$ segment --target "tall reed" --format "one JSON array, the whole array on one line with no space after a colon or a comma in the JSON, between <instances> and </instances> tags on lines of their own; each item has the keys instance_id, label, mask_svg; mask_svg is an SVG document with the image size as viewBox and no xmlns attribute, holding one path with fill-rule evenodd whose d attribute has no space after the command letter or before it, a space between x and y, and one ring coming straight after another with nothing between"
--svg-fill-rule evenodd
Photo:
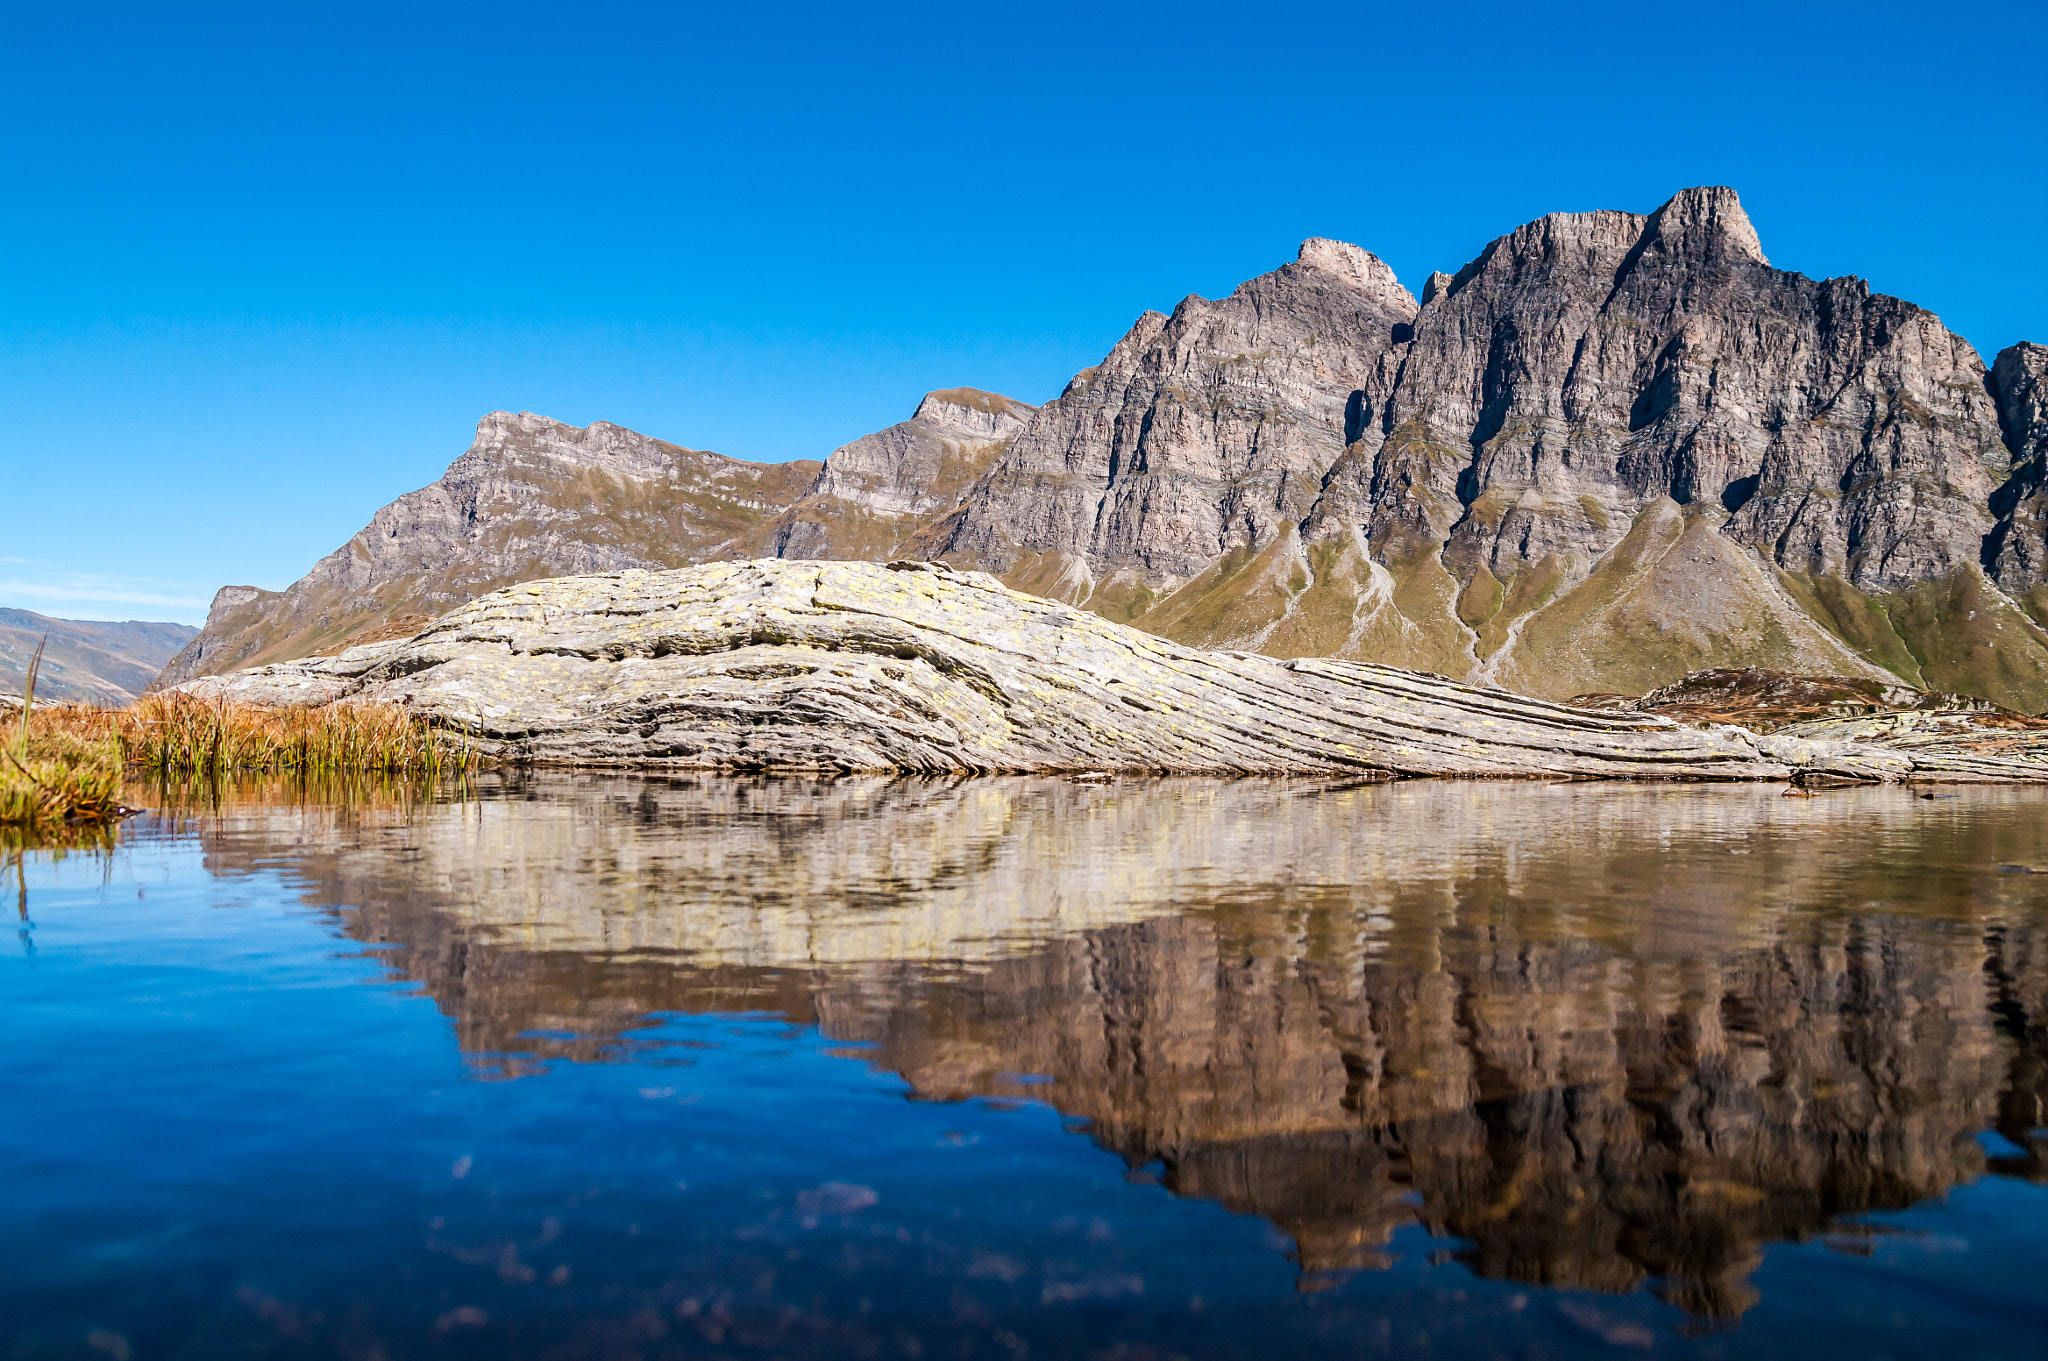
<instances>
[{"instance_id":1,"label":"tall reed","mask_svg":"<svg viewBox=\"0 0 2048 1361\"><path fill-rule=\"evenodd\" d=\"M430 777L475 767L478 758L466 738L453 739L401 706L376 703L344 703L311 708L257 706L223 698L209 699L175 692L145 696L124 713L123 738L130 758L149 772L172 775L218 775L236 771L368 771L413 773Z\"/></svg>"},{"instance_id":2,"label":"tall reed","mask_svg":"<svg viewBox=\"0 0 2048 1361\"><path fill-rule=\"evenodd\" d=\"M34 666L12 742L0 741L0 824L37 825L111 820L121 815L123 778L132 767L155 779L214 780L233 774L380 774L435 779L476 769L481 760L467 737L452 737L399 705L345 702L312 709L263 706L173 693L145 696L125 710L106 710L82 705L34 706Z\"/></svg>"},{"instance_id":3,"label":"tall reed","mask_svg":"<svg viewBox=\"0 0 2048 1361\"><path fill-rule=\"evenodd\" d=\"M33 702L47 637L39 645L25 675L23 698L13 742L0 747L0 825L37 826L75 821L104 821L119 816L124 757L120 741L106 722L48 723Z\"/></svg>"}]
</instances>

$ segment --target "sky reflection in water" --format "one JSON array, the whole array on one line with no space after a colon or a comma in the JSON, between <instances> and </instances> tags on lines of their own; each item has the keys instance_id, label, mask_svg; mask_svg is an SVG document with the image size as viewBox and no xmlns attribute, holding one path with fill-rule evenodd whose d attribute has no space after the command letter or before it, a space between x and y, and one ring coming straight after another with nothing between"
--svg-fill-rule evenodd
<instances>
[{"instance_id":1,"label":"sky reflection in water","mask_svg":"<svg viewBox=\"0 0 2048 1361\"><path fill-rule=\"evenodd\" d=\"M656 780L563 776L490 785L465 802L301 801L276 791L131 825L112 857L26 855L27 920L0 980L8 1195L0 1205L0 1356L1316 1355L1321 1353L2033 1356L2048 1321L2048 792L1974 789L1936 801L1891 788L1786 799L1778 789L1242 782Z\"/></svg>"}]
</instances>

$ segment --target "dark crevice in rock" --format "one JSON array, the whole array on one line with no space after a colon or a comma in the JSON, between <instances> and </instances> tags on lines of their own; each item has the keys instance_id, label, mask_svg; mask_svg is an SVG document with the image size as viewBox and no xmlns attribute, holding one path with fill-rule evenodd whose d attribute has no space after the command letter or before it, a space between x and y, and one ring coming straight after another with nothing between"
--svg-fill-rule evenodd
<instances>
[{"instance_id":1,"label":"dark crevice in rock","mask_svg":"<svg viewBox=\"0 0 2048 1361\"><path fill-rule=\"evenodd\" d=\"M1760 474L1752 474L1729 482L1722 492L1720 499L1723 506L1731 515L1740 510L1755 496L1760 480Z\"/></svg>"}]
</instances>

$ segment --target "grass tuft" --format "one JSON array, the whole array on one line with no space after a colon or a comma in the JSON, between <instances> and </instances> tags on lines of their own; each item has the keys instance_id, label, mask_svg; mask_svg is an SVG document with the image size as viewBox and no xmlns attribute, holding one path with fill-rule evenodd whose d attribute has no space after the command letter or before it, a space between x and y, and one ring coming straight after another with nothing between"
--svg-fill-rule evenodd
<instances>
[{"instance_id":1,"label":"grass tuft","mask_svg":"<svg viewBox=\"0 0 2048 1361\"><path fill-rule=\"evenodd\" d=\"M348 702L313 708L269 707L171 692L144 697L123 714L129 716L128 758L150 773L176 776L216 775L240 771L285 772L380 772L433 776L474 768L478 759L466 740L455 741L400 705Z\"/></svg>"},{"instance_id":2,"label":"grass tuft","mask_svg":"<svg viewBox=\"0 0 2048 1361\"><path fill-rule=\"evenodd\" d=\"M123 765L120 745L105 730L97 730L89 723L38 723L35 716L34 694L48 635L39 644L27 670L14 743L0 754L0 825L34 826L72 821L107 821L119 815Z\"/></svg>"},{"instance_id":3,"label":"grass tuft","mask_svg":"<svg viewBox=\"0 0 2048 1361\"><path fill-rule=\"evenodd\" d=\"M41 828L112 822L128 811L120 801L125 778L137 773L155 780L211 780L238 774L384 774L437 779L474 770L481 762L466 738L453 738L399 705L342 703L316 708L272 707L173 693L145 696L128 709L108 710L82 705L34 706L33 670L11 741L0 747L0 825Z\"/></svg>"}]
</instances>

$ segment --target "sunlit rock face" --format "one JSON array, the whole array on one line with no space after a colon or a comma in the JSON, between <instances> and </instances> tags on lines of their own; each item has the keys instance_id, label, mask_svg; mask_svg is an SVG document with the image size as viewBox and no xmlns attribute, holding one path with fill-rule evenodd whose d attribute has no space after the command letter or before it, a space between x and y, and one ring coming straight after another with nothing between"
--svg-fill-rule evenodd
<instances>
[{"instance_id":1,"label":"sunlit rock face","mask_svg":"<svg viewBox=\"0 0 2048 1361\"><path fill-rule=\"evenodd\" d=\"M1186 297L1169 316L1147 311L1099 364L1074 378L1058 400L1034 414L965 505L942 547L1064 597L1104 597L1103 605L1138 612L1159 588L1194 577L1226 552L1258 549L1309 515L1323 475L1393 386L1418 305L1385 263L1357 246L1316 238L1303 244L1295 261L1243 284L1222 300Z\"/></svg>"},{"instance_id":2,"label":"sunlit rock face","mask_svg":"<svg viewBox=\"0 0 2048 1361\"><path fill-rule=\"evenodd\" d=\"M359 533L283 592L233 585L219 591L202 631L162 669L158 688L265 662L333 653L354 644L413 635L450 608L508 584L595 571L673 567L767 555L801 558L886 558L913 550L918 533L952 510L1034 408L999 395L961 387L929 393L907 420L850 443L819 460L755 463L673 444L602 421L581 428L528 412L492 412L479 422L473 443L436 482L388 503Z\"/></svg>"},{"instance_id":3,"label":"sunlit rock face","mask_svg":"<svg viewBox=\"0 0 2048 1361\"><path fill-rule=\"evenodd\" d=\"M583 572L663 567L752 556L761 551L771 522L820 472L816 460L763 465L682 447L603 421L580 428L529 412L497 412L480 420L472 444L439 479L382 507L364 528L282 593L241 586L222 588L203 629L162 671L159 687L262 662L331 652L378 637L409 637L447 609L511 583Z\"/></svg>"},{"instance_id":4,"label":"sunlit rock face","mask_svg":"<svg viewBox=\"0 0 2048 1361\"><path fill-rule=\"evenodd\" d=\"M2048 817L2038 792L1981 789L1939 802L1884 788L1789 800L1774 790L1146 781L1090 787L1049 780L946 782L667 781L567 776L457 805L234 810L206 835L211 866L245 873L297 828L306 896L430 991L479 1070L515 1074L548 1057L602 1062L655 1013L774 1010L850 1043L925 1100L1033 1096L1076 1118L1139 1176L1267 1218L1292 1240L1305 1288L1384 1263L1392 1230L1420 1220L1481 1275L1618 1291L1645 1282L1700 1315L1737 1314L1756 1300L1750 1274L1770 1243L1824 1234L1855 1251L1854 1214L1923 1201L1987 1170L1979 1132L1993 1129L2025 1151L1998 1170L2048 1179Z\"/></svg>"},{"instance_id":5,"label":"sunlit rock face","mask_svg":"<svg viewBox=\"0 0 2048 1361\"><path fill-rule=\"evenodd\" d=\"M942 519L956 510L964 496L1026 423L1035 408L1001 395L963 388L928 392L909 419L833 450L807 493L777 518L768 541L775 556L800 559L889 559L919 552Z\"/></svg>"},{"instance_id":6,"label":"sunlit rock face","mask_svg":"<svg viewBox=\"0 0 2048 1361\"><path fill-rule=\"evenodd\" d=\"M1552 213L1497 239L1456 273L1433 275L1418 305L1381 285L1378 261L1353 247L1310 241L1298 261L1213 301L1190 297L1169 318L1148 312L1103 361L1036 414L968 499L945 546L954 559L1182 641L1416 666L1552 697L1599 689L1639 694L1701 667L1741 665L1880 678L1967 692L2034 713L2048 703L2038 461L2032 436L2041 347L2014 346L1992 368L1930 312L1850 277L1818 281L1771 265L1734 190L1689 188L1650 213Z\"/></svg>"}]
</instances>

